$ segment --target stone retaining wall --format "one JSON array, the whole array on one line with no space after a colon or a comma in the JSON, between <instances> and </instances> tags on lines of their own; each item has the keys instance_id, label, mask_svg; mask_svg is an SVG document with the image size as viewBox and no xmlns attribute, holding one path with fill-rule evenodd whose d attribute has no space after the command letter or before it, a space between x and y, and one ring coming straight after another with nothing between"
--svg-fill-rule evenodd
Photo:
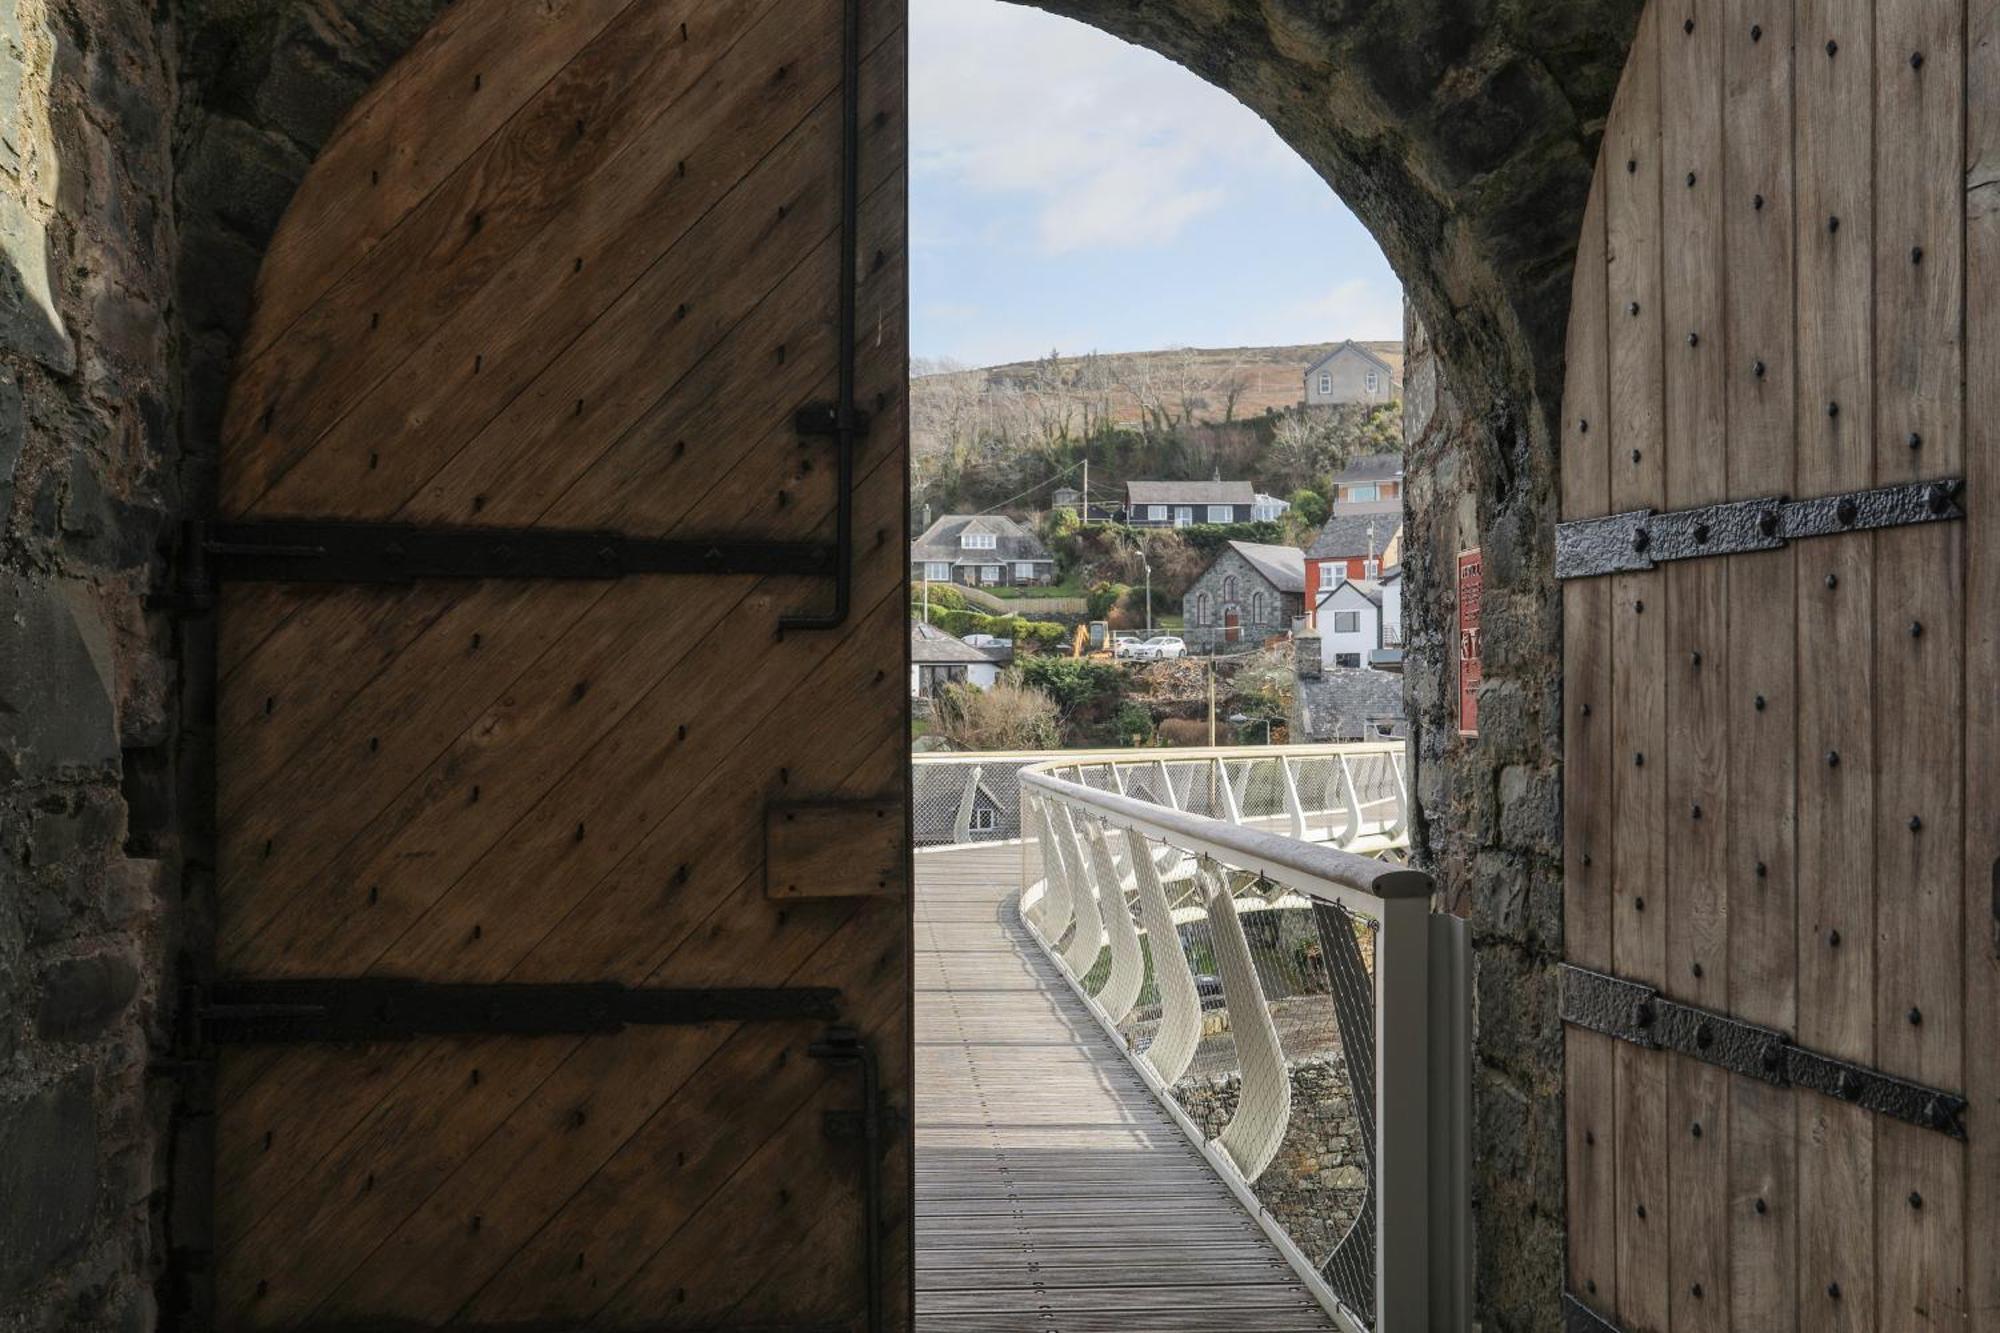
<instances>
[{"instance_id":1,"label":"stone retaining wall","mask_svg":"<svg viewBox=\"0 0 2000 1333\"><path fill-rule=\"evenodd\" d=\"M1366 1202L1368 1164L1342 1056L1334 1055L1291 1065L1292 1113L1285 1138L1276 1156L1253 1187L1255 1194L1304 1253L1316 1263L1324 1263ZM1208 1138L1218 1136L1234 1114L1240 1094L1241 1075L1231 1074L1184 1080L1172 1089L1175 1099Z\"/></svg>"}]
</instances>

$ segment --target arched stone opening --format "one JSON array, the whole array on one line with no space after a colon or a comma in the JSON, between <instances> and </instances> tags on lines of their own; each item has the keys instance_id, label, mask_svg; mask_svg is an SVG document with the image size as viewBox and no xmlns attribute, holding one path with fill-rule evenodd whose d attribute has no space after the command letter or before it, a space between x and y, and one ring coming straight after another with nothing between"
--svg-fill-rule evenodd
<instances>
[{"instance_id":1,"label":"arched stone opening","mask_svg":"<svg viewBox=\"0 0 2000 1333\"><path fill-rule=\"evenodd\" d=\"M43 197L52 300L75 354L52 357L17 332L0 335L0 497L7 521L0 572L32 580L35 606L61 619L51 671L86 681L103 706L73 719L64 773L14 825L29 831L7 859L62 890L8 892L41 916L0 945L7 1008L33 1015L70 984L90 1032L62 1038L24 1025L17 1052L35 1087L0 1089L63 1120L94 1099L99 1131L68 1135L57 1266L76 1271L40 1293L108 1327L140 1308L174 1241L170 1219L147 1218L148 1188L173 1169L143 1077L147 1045L166 1046L173 956L202 947L202 923L167 905L199 900L207 853L184 813L200 805L199 699L181 699L172 619L145 611L146 593L163 587L177 519L207 509L222 403L261 257L294 188L341 115L443 9L443 0L291 0L271 5L190 4L162 12L131 0L77 0L61 6L23 5L50 142L63 176ZM1560 1043L1550 970L1560 951L1555 598L1548 571L1555 488L1555 431L1571 258L1598 137L1642 3L1531 0L1506 7L1469 0L1162 0L1045 0L1039 5L1166 54L1261 113L1370 226L1407 286L1437 357L1411 374L1410 677L1426 855L1461 895L1480 929L1480 1306L1495 1327L1552 1327L1561 1281ZM1487 550L1489 696L1479 745L1461 744L1451 721L1451 558L1473 543Z\"/></svg>"}]
</instances>

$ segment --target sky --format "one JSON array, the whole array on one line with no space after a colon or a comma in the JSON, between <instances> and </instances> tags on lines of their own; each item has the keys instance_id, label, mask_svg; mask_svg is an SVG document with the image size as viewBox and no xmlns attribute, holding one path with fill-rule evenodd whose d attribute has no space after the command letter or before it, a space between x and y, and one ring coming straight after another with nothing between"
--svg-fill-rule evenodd
<instances>
[{"instance_id":1,"label":"sky","mask_svg":"<svg viewBox=\"0 0 2000 1333\"><path fill-rule=\"evenodd\" d=\"M1401 337L1401 286L1368 232L1316 174L1254 112L1166 58L1067 19L993 0L911 0L911 106L912 354L981 366L1042 355L1197 346L1273 345Z\"/></svg>"}]
</instances>

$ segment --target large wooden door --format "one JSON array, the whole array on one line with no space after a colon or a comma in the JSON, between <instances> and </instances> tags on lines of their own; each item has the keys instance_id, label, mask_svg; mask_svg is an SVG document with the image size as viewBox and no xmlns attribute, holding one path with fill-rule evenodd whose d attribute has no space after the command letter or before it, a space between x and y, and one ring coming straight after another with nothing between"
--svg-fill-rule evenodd
<instances>
[{"instance_id":1,"label":"large wooden door","mask_svg":"<svg viewBox=\"0 0 2000 1333\"><path fill-rule=\"evenodd\" d=\"M2000 334L1994 297L2000 286L2000 6L1991 0L1657 0L1647 9L1605 137L1576 268L1563 436L1566 794L1565 862L1569 1281L1573 1298L1621 1328L1993 1330L2000 1320L2000 543Z\"/></svg>"},{"instance_id":2,"label":"large wooden door","mask_svg":"<svg viewBox=\"0 0 2000 1333\"><path fill-rule=\"evenodd\" d=\"M910 934L906 860L904 0L458 0L347 116L303 184L267 256L230 400L209 562L219 586L217 975L202 1016L218 1052L213 1326L224 1329L397 1327L843 1328L907 1326L910 1258ZM881 1102L865 1104L865 1056L880 1073Z\"/></svg>"}]
</instances>

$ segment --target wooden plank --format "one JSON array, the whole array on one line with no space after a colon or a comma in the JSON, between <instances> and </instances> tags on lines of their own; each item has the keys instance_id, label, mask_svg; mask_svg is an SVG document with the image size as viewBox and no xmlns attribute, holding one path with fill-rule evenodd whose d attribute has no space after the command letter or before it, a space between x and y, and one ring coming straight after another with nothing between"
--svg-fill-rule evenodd
<instances>
[{"instance_id":1,"label":"wooden plank","mask_svg":"<svg viewBox=\"0 0 2000 1333\"><path fill-rule=\"evenodd\" d=\"M1798 1037L1804 1044L1862 1061L1873 1060L1873 896L1872 711L1874 706L1872 540L1840 540L1797 548L1798 751ZM1873 1L1799 0L1795 82L1796 254L1799 407L1793 468L1799 493L1812 495L1869 485L1873 479ZM1799 1327L1863 1330L1875 1326L1872 1123L1864 1113L1799 1097Z\"/></svg>"},{"instance_id":2,"label":"wooden plank","mask_svg":"<svg viewBox=\"0 0 2000 1333\"><path fill-rule=\"evenodd\" d=\"M1967 1333L2000 1331L2000 1133L2000 1056L1990 1035L2000 1030L2000 695L1990 684L2000 678L2000 379L1986 371L2000 354L2000 304L1990 297L2000 285L2000 8L1982 3L1969 8L1967 33L1966 366L1965 443L1966 501L1964 633L1966 695L1964 912L1965 1013L1962 1032L1969 1122L1983 1127L1967 1141L1964 1249Z\"/></svg>"},{"instance_id":3,"label":"wooden plank","mask_svg":"<svg viewBox=\"0 0 2000 1333\"><path fill-rule=\"evenodd\" d=\"M503 6L457 5L445 9L403 57L348 110L301 182L265 255L264 270L284 276L282 282L261 282L243 353L252 357L289 329L298 314L360 256L366 254L482 142L627 7L632 0L574 0L525 13ZM438 115L431 113L436 88L473 90L477 84L477 114Z\"/></svg>"},{"instance_id":4,"label":"wooden plank","mask_svg":"<svg viewBox=\"0 0 2000 1333\"><path fill-rule=\"evenodd\" d=\"M1615 1041L1616 1163L1618 1209L1617 1252L1617 1318L1627 1328L1658 1330L1669 1326L1668 1264L1670 1244L1669 1144L1665 1141L1668 1106L1669 1056Z\"/></svg>"},{"instance_id":5,"label":"wooden plank","mask_svg":"<svg viewBox=\"0 0 2000 1333\"><path fill-rule=\"evenodd\" d=\"M1799 1228L1796 1169L1797 1094L1746 1078L1729 1080L1730 1155L1727 1199L1731 1312L1736 1328L1778 1330L1800 1327L1795 1270Z\"/></svg>"},{"instance_id":6,"label":"wooden plank","mask_svg":"<svg viewBox=\"0 0 2000 1333\"><path fill-rule=\"evenodd\" d=\"M724 135L690 165L690 177L667 176L655 191L583 219L581 229L548 228L359 399L330 405L331 426L258 503L272 512L309 512L317 497L335 493L360 516L406 515L436 521L503 521L508 503L548 500L725 334L797 261L833 230L837 173L826 166L837 137L838 99L833 75L808 62L797 79L746 81L748 102L717 96L731 117ZM864 68L864 186L871 190L899 174L902 93L901 68L880 49ZM644 375L620 375L629 348L642 344L656 352ZM423 450L382 448L405 435L412 420L425 424ZM789 40L825 45L817 24L799 24ZM460 459L451 481L425 485L453 458ZM610 196L617 201L629 185L613 182Z\"/></svg>"},{"instance_id":7,"label":"wooden plank","mask_svg":"<svg viewBox=\"0 0 2000 1333\"><path fill-rule=\"evenodd\" d=\"M1948 1088L1964 1088L1963 873L1964 824L1963 527L1886 532L1876 538L1875 1061L1886 1070ZM1964 0L1877 0L1876 15L1875 477L1878 483L1957 473L1963 465L1963 186L1965 93ZM1878 1327L1961 1328L1964 1320L1965 1149L1957 1143L1908 1126L1878 1120L1875 1142Z\"/></svg>"},{"instance_id":8,"label":"wooden plank","mask_svg":"<svg viewBox=\"0 0 2000 1333\"><path fill-rule=\"evenodd\" d=\"M899 897L907 893L908 846L902 830L902 805L898 800L862 800L776 803L766 808L765 896L776 899L872 896ZM880 831L889 831L886 843Z\"/></svg>"}]
</instances>

